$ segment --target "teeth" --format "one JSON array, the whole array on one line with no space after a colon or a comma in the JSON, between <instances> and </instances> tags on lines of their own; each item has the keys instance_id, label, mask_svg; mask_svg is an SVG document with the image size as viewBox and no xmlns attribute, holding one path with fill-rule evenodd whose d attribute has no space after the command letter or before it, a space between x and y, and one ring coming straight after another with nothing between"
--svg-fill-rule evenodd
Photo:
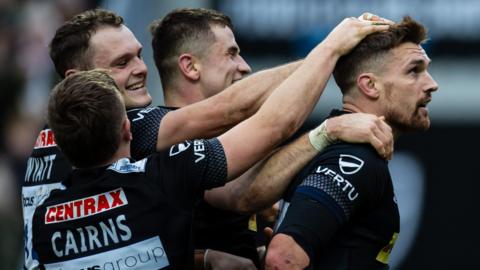
<instances>
[{"instance_id":1,"label":"teeth","mask_svg":"<svg viewBox=\"0 0 480 270\"><path fill-rule=\"evenodd\" d=\"M143 87L144 86L143 82L139 82L141 83L137 83L132 85L127 88L130 90L135 90Z\"/></svg>"}]
</instances>

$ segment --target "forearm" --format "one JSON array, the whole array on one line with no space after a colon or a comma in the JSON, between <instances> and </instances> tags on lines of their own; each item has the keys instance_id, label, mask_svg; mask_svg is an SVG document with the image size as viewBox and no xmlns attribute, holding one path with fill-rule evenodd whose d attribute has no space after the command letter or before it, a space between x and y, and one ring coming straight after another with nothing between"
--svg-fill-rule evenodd
<instances>
[{"instance_id":1,"label":"forearm","mask_svg":"<svg viewBox=\"0 0 480 270\"><path fill-rule=\"evenodd\" d=\"M279 200L293 178L319 151L314 148L309 142L307 135L303 135L294 142L284 147L272 155L271 157L264 161L251 172L252 177L249 178L251 182L250 185L245 185L244 189L240 188L235 194L239 194L236 203L236 210L243 213L252 213L257 212L270 206L274 203Z\"/></svg>"},{"instance_id":2,"label":"forearm","mask_svg":"<svg viewBox=\"0 0 480 270\"><path fill-rule=\"evenodd\" d=\"M264 70L255 73L235 83L219 94L225 105L225 119L232 125L236 124L252 115L256 112L275 89L286 79L304 62L300 60L295 62L294 62L277 67Z\"/></svg>"},{"instance_id":3,"label":"forearm","mask_svg":"<svg viewBox=\"0 0 480 270\"><path fill-rule=\"evenodd\" d=\"M270 206L274 203L279 200L293 178L313 157L333 142L333 140L327 132L326 122L323 122L320 126L280 149L267 158L258 163L248 171L238 178L223 187L211 190L205 193L205 200L216 207L228 210L237 211L241 213L248 214L257 212Z\"/></svg>"},{"instance_id":4,"label":"forearm","mask_svg":"<svg viewBox=\"0 0 480 270\"><path fill-rule=\"evenodd\" d=\"M158 132L157 147L158 152L174 144L187 139L208 138L218 136L240 122L253 115L278 85L296 70L302 61L298 61L292 63L261 71L237 82L220 93L202 101L184 107L168 113L163 119Z\"/></svg>"},{"instance_id":5,"label":"forearm","mask_svg":"<svg viewBox=\"0 0 480 270\"><path fill-rule=\"evenodd\" d=\"M268 98L255 116L259 116L266 115L275 117L268 119L274 121L270 124L280 127L283 125L287 137L293 134L299 127L310 113L320 97L339 57L333 48L322 42L322 43L314 48L292 75L282 82L276 90Z\"/></svg>"}]
</instances>

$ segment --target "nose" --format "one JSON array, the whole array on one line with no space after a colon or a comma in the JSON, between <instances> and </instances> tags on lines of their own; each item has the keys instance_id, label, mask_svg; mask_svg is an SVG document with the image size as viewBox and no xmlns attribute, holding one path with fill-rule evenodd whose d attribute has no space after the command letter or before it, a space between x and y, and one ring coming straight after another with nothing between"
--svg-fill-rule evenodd
<instances>
[{"instance_id":1,"label":"nose","mask_svg":"<svg viewBox=\"0 0 480 270\"><path fill-rule=\"evenodd\" d=\"M244 75L248 74L252 72L251 68L246 62L239 54L238 56L239 61L238 66L238 70Z\"/></svg>"},{"instance_id":2,"label":"nose","mask_svg":"<svg viewBox=\"0 0 480 270\"><path fill-rule=\"evenodd\" d=\"M427 92L432 92L437 91L439 87L437 83L430 74L430 73L427 72L427 77L428 81L425 90Z\"/></svg>"},{"instance_id":3,"label":"nose","mask_svg":"<svg viewBox=\"0 0 480 270\"><path fill-rule=\"evenodd\" d=\"M132 72L134 76L135 75L141 75L146 76L148 70L147 66L144 61L141 57L135 57L135 65Z\"/></svg>"}]
</instances>

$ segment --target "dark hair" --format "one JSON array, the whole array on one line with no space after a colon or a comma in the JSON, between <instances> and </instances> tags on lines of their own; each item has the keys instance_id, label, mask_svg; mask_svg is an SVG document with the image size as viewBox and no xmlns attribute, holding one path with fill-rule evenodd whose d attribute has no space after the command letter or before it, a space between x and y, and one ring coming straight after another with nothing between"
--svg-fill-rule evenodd
<instances>
[{"instance_id":1,"label":"dark hair","mask_svg":"<svg viewBox=\"0 0 480 270\"><path fill-rule=\"evenodd\" d=\"M202 54L201 53L216 40L211 28L212 25L228 26L233 31L233 26L229 17L217 11L208 9L198 8L184 8L182 9L176 9L167 14L164 18L154 21L150 26L150 31L152 35L152 46L154 54L154 60L161 78L163 89L167 88L171 83L177 73L178 68L177 63L178 56L185 52Z\"/></svg>"},{"instance_id":2,"label":"dark hair","mask_svg":"<svg viewBox=\"0 0 480 270\"><path fill-rule=\"evenodd\" d=\"M90 55L88 53L90 38L100 27L105 26L120 27L123 22L123 18L111 11L99 9L85 11L75 16L64 24L56 31L55 35L50 44L50 56L55 66L57 73L64 79L65 73L68 69L76 68L82 70L87 70L93 68Z\"/></svg>"},{"instance_id":3,"label":"dark hair","mask_svg":"<svg viewBox=\"0 0 480 270\"><path fill-rule=\"evenodd\" d=\"M348 54L341 57L338 61L334 70L333 74L336 82L343 94L354 87L356 83L356 78L358 75L381 65L383 58L390 50L406 42L412 42L416 44L422 44L427 38L427 29L421 24L410 17L406 15L401 22L391 26L387 31L379 32L369 35L363 40Z\"/></svg>"},{"instance_id":4,"label":"dark hair","mask_svg":"<svg viewBox=\"0 0 480 270\"><path fill-rule=\"evenodd\" d=\"M119 91L114 81L105 71L99 69L79 72L68 77L56 85L50 96L48 107L48 122L54 133L56 142L70 161L77 167L82 168L95 167L109 160L119 147L121 135L121 128L125 115L125 108Z\"/></svg>"}]
</instances>

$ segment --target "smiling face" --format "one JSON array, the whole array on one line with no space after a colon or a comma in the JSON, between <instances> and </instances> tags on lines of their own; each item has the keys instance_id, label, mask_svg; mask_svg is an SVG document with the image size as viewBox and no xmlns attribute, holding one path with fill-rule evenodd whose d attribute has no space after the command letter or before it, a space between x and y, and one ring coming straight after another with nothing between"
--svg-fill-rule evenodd
<instances>
[{"instance_id":1,"label":"smiling face","mask_svg":"<svg viewBox=\"0 0 480 270\"><path fill-rule=\"evenodd\" d=\"M393 127L402 132L409 131L426 131L430 126L429 112L426 106L431 101L432 97L431 92L438 90L438 85L428 72L428 68L430 60L421 46L410 42L406 42L391 50L386 60L387 60L383 70L378 78L378 86L382 93L379 102L383 103L383 112L387 120Z\"/></svg>"},{"instance_id":2,"label":"smiling face","mask_svg":"<svg viewBox=\"0 0 480 270\"><path fill-rule=\"evenodd\" d=\"M215 41L208 49L201 58L200 62L201 68L201 73L200 78L202 91L205 98L215 95L225 89L236 81L241 79L247 74L251 72L251 68L240 55L240 50L235 40L234 34L228 26L212 25L211 29L215 37Z\"/></svg>"},{"instance_id":3,"label":"smiling face","mask_svg":"<svg viewBox=\"0 0 480 270\"><path fill-rule=\"evenodd\" d=\"M93 34L90 40L90 46L89 50L94 68L102 68L110 71L110 75L115 81L124 96L126 108L146 107L151 103L152 99L146 88L147 68L142 58L142 46L138 41L130 30L126 26L122 25L119 27L114 27L108 26L100 28Z\"/></svg>"}]
</instances>

